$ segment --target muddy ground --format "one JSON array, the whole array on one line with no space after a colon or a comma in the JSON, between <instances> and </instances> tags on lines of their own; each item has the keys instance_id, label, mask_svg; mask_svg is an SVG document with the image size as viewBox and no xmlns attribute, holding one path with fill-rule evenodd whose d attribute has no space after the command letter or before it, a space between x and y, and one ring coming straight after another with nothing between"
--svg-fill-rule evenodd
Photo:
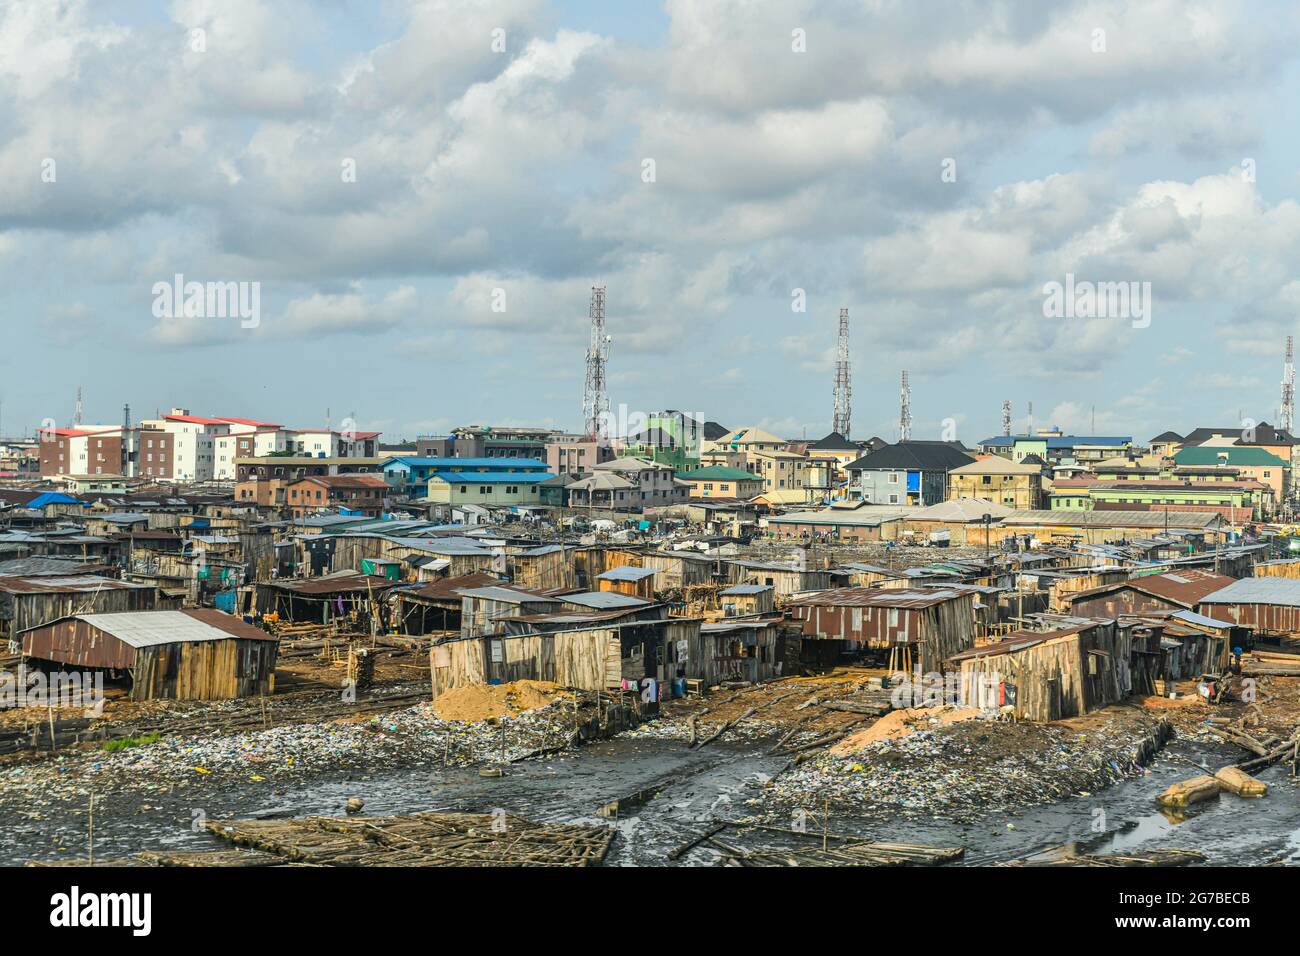
<instances>
[{"instance_id":1,"label":"muddy ground","mask_svg":"<svg viewBox=\"0 0 1300 956\"><path fill-rule=\"evenodd\" d=\"M879 718L821 707L827 701L861 699L884 677L882 670L851 668L664 703L659 717L608 741L576 747L575 728L592 717L593 701L557 691L551 705L487 720L444 720L428 701L428 683L410 680L405 667L378 667L376 685L351 703L341 696L336 664L302 660L271 699L199 704L109 702L103 720L123 737L111 749L102 742L0 758L0 825L10 837L2 861L11 864L76 852L86 840L92 800L102 852L192 844L203 839L189 827L196 818L340 812L348 796L362 795L370 813L453 808L481 812L500 806L539 819L613 822L631 841L615 853L612 863L662 863L665 850L715 819L745 819L781 826L809 818L842 830L898 839L965 841L982 832L979 859L986 862L1032 846L1027 835L988 827L994 818L1044 836L1064 826L1095 838L1079 808L1098 800L1125 811L1124 826L1153 828L1152 777L1170 781L1250 757L1215 735L1207 717L1242 719L1252 733L1289 738L1300 723L1300 678L1261 677L1255 703L1208 704L1182 684L1182 699L1139 698L1078 718L1047 725L1010 723L951 710L891 716L902 732L869 740ZM1271 834L1300 813L1289 767L1268 771L1276 789L1251 823L1270 838L1268 853L1282 854L1289 831ZM1229 799L1201 815L1240 826L1239 810ZM1164 721L1177 737L1156 754L1149 751ZM505 778L486 781L477 772L484 765L506 766ZM686 863L718 862L706 846L687 855ZM703 748L689 746L753 710ZM623 802L614 818L596 816L602 806ZM0 716L6 722L44 717L12 711Z\"/></svg>"}]
</instances>

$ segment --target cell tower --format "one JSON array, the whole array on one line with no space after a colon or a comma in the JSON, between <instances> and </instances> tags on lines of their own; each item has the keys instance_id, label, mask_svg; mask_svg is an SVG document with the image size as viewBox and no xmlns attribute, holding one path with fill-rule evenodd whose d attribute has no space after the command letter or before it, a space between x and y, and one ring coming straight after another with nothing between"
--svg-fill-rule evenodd
<instances>
[{"instance_id":1,"label":"cell tower","mask_svg":"<svg viewBox=\"0 0 1300 956\"><path fill-rule=\"evenodd\" d=\"M1294 425L1295 369L1293 358L1293 336L1287 336L1286 343L1284 367L1284 374L1282 382L1282 401L1279 416L1279 427L1284 431L1290 434Z\"/></svg>"},{"instance_id":2,"label":"cell tower","mask_svg":"<svg viewBox=\"0 0 1300 956\"><path fill-rule=\"evenodd\" d=\"M900 422L899 426L900 442L910 441L910 435L912 420L910 409L910 388L907 370L903 370L901 374L900 403Z\"/></svg>"},{"instance_id":3,"label":"cell tower","mask_svg":"<svg viewBox=\"0 0 1300 956\"><path fill-rule=\"evenodd\" d=\"M1005 400L1002 404L1002 427L1004 436L1010 436L1012 425L1012 404L1010 400Z\"/></svg>"},{"instance_id":4,"label":"cell tower","mask_svg":"<svg viewBox=\"0 0 1300 956\"><path fill-rule=\"evenodd\" d=\"M839 434L846 439L850 437L851 423L851 387L849 337L849 309L841 308L839 315L839 328L835 369L833 422L832 431Z\"/></svg>"},{"instance_id":5,"label":"cell tower","mask_svg":"<svg viewBox=\"0 0 1300 956\"><path fill-rule=\"evenodd\" d=\"M124 405L123 422L123 427L125 431L130 431L132 426L132 421L129 403Z\"/></svg>"},{"instance_id":6,"label":"cell tower","mask_svg":"<svg viewBox=\"0 0 1300 956\"><path fill-rule=\"evenodd\" d=\"M83 415L82 387L78 386L74 415L72 425L74 428L78 428L82 425Z\"/></svg>"},{"instance_id":7,"label":"cell tower","mask_svg":"<svg viewBox=\"0 0 1300 956\"><path fill-rule=\"evenodd\" d=\"M583 401L583 410L585 434L590 438L611 437L604 434L608 428L609 401L606 389L606 371L611 338L605 332L605 286L592 286L589 313L591 324L591 337L586 359L586 372Z\"/></svg>"}]
</instances>

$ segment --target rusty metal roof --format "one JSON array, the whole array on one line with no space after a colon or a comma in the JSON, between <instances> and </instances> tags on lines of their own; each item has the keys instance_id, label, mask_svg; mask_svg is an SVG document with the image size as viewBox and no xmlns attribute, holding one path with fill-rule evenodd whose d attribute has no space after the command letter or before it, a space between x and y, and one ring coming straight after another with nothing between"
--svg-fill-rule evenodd
<instances>
[{"instance_id":1,"label":"rusty metal roof","mask_svg":"<svg viewBox=\"0 0 1300 956\"><path fill-rule=\"evenodd\" d=\"M876 607L918 609L934 606L975 592L955 587L934 587L925 589L903 588L839 588L818 592L792 601L791 606Z\"/></svg>"},{"instance_id":2,"label":"rusty metal roof","mask_svg":"<svg viewBox=\"0 0 1300 956\"><path fill-rule=\"evenodd\" d=\"M366 575L356 571L341 571L319 577L295 579L283 579L259 583L272 588L300 594L329 594L339 592L359 592L378 591L393 587L396 583L382 577Z\"/></svg>"},{"instance_id":3,"label":"rusty metal roof","mask_svg":"<svg viewBox=\"0 0 1300 956\"><path fill-rule=\"evenodd\" d=\"M154 585L122 581L117 579L91 575L57 576L48 575L42 576L0 578L0 592L15 593L43 593L92 592L99 590L112 590L154 588Z\"/></svg>"},{"instance_id":4,"label":"rusty metal roof","mask_svg":"<svg viewBox=\"0 0 1300 956\"><path fill-rule=\"evenodd\" d=\"M1122 586L1129 586L1139 591L1192 607L1203 598L1236 582L1235 578L1200 569L1189 569L1176 572L1130 578Z\"/></svg>"},{"instance_id":5,"label":"rusty metal roof","mask_svg":"<svg viewBox=\"0 0 1300 956\"><path fill-rule=\"evenodd\" d=\"M949 657L949 661L960 661L987 656L1018 652L1053 640L1074 635L1088 629L1093 625L1079 625L1042 632L1019 631L1013 632L997 642L963 650Z\"/></svg>"}]
</instances>

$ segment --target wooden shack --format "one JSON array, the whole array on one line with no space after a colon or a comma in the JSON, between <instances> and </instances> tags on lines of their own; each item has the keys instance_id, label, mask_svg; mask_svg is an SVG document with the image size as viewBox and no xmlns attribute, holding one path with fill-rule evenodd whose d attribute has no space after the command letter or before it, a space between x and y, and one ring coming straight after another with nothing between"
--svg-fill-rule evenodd
<instances>
[{"instance_id":1,"label":"wooden shack","mask_svg":"<svg viewBox=\"0 0 1300 956\"><path fill-rule=\"evenodd\" d=\"M380 630L388 630L388 609L382 598L396 583L381 577L350 571L340 571L316 577L259 582L251 589L256 601L245 610L263 614L274 613L283 621L327 624L343 618L366 628L374 617Z\"/></svg>"},{"instance_id":2,"label":"wooden shack","mask_svg":"<svg viewBox=\"0 0 1300 956\"><path fill-rule=\"evenodd\" d=\"M1047 609L1053 613L1081 613L1072 611L1071 599L1077 594L1124 583L1129 577L1130 571L1124 568L1083 567L1056 570L1040 569L1019 573L1017 585L1028 590L1041 590L1047 594Z\"/></svg>"},{"instance_id":3,"label":"wooden shack","mask_svg":"<svg viewBox=\"0 0 1300 956\"><path fill-rule=\"evenodd\" d=\"M1300 580L1284 577L1243 578L1201 598L1197 611L1203 615L1237 625L1251 628L1255 634L1278 638L1300 636Z\"/></svg>"},{"instance_id":4,"label":"wooden shack","mask_svg":"<svg viewBox=\"0 0 1300 956\"><path fill-rule=\"evenodd\" d=\"M797 594L828 589L833 583L830 571L805 568L798 564L785 564L777 562L734 561L727 564L730 569L729 579L733 583L756 583L772 586L779 602Z\"/></svg>"},{"instance_id":5,"label":"wooden shack","mask_svg":"<svg viewBox=\"0 0 1300 956\"><path fill-rule=\"evenodd\" d=\"M527 679L551 681L563 686L587 690L603 690L619 686L621 679L621 648L617 628L595 628L551 633L536 632L523 634L463 637L436 644L430 650L430 663L434 699L454 687Z\"/></svg>"},{"instance_id":6,"label":"wooden shack","mask_svg":"<svg viewBox=\"0 0 1300 956\"><path fill-rule=\"evenodd\" d=\"M132 699L214 700L263 695L273 692L278 640L236 617L211 609L174 610L79 614L26 630L21 636L22 652L27 658L73 667L129 673Z\"/></svg>"},{"instance_id":7,"label":"wooden shack","mask_svg":"<svg viewBox=\"0 0 1300 956\"><path fill-rule=\"evenodd\" d=\"M656 588L655 584L657 572L652 568L621 566L607 570L597 577L597 589L601 592L610 592L628 595L646 600L654 600Z\"/></svg>"},{"instance_id":8,"label":"wooden shack","mask_svg":"<svg viewBox=\"0 0 1300 956\"><path fill-rule=\"evenodd\" d=\"M502 583L494 576L485 572L476 572L465 576L432 580L412 587L398 588L389 592L387 599L394 609L391 618L393 628L400 634L417 635L460 630L463 601L461 591Z\"/></svg>"},{"instance_id":9,"label":"wooden shack","mask_svg":"<svg viewBox=\"0 0 1300 956\"><path fill-rule=\"evenodd\" d=\"M848 587L909 586L910 580L901 572L874 565L862 563L849 563L831 569L831 574L838 577L841 586Z\"/></svg>"},{"instance_id":10,"label":"wooden shack","mask_svg":"<svg viewBox=\"0 0 1300 956\"><path fill-rule=\"evenodd\" d=\"M730 617L772 613L775 608L775 592L773 587L769 585L747 583L735 585L718 593L718 600L725 617Z\"/></svg>"},{"instance_id":11,"label":"wooden shack","mask_svg":"<svg viewBox=\"0 0 1300 956\"><path fill-rule=\"evenodd\" d=\"M953 655L973 646L975 590L936 587L921 589L882 588L839 588L797 598L786 607L791 616L802 621L806 639L845 641L849 650L889 651L900 648L911 648L914 654L912 663L926 672L938 672Z\"/></svg>"},{"instance_id":12,"label":"wooden shack","mask_svg":"<svg viewBox=\"0 0 1300 956\"><path fill-rule=\"evenodd\" d=\"M1019 720L1051 721L1080 715L1123 699L1132 688L1130 663L1131 638L1111 621L1081 621L1042 631L1017 631L994 643L966 649L948 659L960 669L962 700L970 706L994 709L1012 705Z\"/></svg>"},{"instance_id":13,"label":"wooden shack","mask_svg":"<svg viewBox=\"0 0 1300 956\"><path fill-rule=\"evenodd\" d=\"M520 587L539 590L577 587L577 576L573 549L560 545L545 545L508 553L508 565L512 583Z\"/></svg>"},{"instance_id":14,"label":"wooden shack","mask_svg":"<svg viewBox=\"0 0 1300 956\"><path fill-rule=\"evenodd\" d=\"M1300 579L1300 558L1286 558L1277 560L1262 562L1255 564L1253 570L1253 576L1258 578L1267 577L1277 577L1293 579Z\"/></svg>"},{"instance_id":15,"label":"wooden shack","mask_svg":"<svg viewBox=\"0 0 1300 956\"><path fill-rule=\"evenodd\" d=\"M461 638L481 637L498 631L497 621L510 617L556 611L563 607L559 599L533 591L502 584L497 584L461 590Z\"/></svg>"},{"instance_id":16,"label":"wooden shack","mask_svg":"<svg viewBox=\"0 0 1300 956\"><path fill-rule=\"evenodd\" d=\"M0 639L15 639L17 635L33 627L78 613L101 612L145 611L174 603L164 599L155 585L129 582L103 576L77 574L73 575L45 575L0 578Z\"/></svg>"},{"instance_id":17,"label":"wooden shack","mask_svg":"<svg viewBox=\"0 0 1300 956\"><path fill-rule=\"evenodd\" d=\"M699 628L699 650L683 665L686 676L703 680L707 687L725 681L743 681L757 683L781 677L783 666L782 616L770 616L703 623Z\"/></svg>"},{"instance_id":18,"label":"wooden shack","mask_svg":"<svg viewBox=\"0 0 1300 956\"><path fill-rule=\"evenodd\" d=\"M707 585L713 582L714 572L717 560L692 551L677 551L675 552L648 552L640 556L640 565L645 568L650 568L658 572L655 580L660 591L682 590L700 585Z\"/></svg>"},{"instance_id":19,"label":"wooden shack","mask_svg":"<svg viewBox=\"0 0 1300 956\"><path fill-rule=\"evenodd\" d=\"M1232 584L1235 579L1204 570L1187 569L1178 571L1132 577L1121 583L1108 584L1074 593L1069 597L1071 614L1088 617L1115 618L1122 614L1133 615L1153 612L1195 609L1202 598Z\"/></svg>"}]
</instances>

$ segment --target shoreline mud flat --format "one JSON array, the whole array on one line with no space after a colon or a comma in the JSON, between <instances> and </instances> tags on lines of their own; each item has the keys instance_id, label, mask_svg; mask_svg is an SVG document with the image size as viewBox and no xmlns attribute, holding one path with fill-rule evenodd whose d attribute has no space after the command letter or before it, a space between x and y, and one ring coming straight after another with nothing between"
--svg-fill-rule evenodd
<instances>
[{"instance_id":1,"label":"shoreline mud flat","mask_svg":"<svg viewBox=\"0 0 1300 956\"><path fill-rule=\"evenodd\" d=\"M1298 703L1295 678L1265 678L1260 704L1212 707L1197 699L1138 699L1055 724L1006 723L989 714L948 707L890 711L885 717L834 708L869 697L870 676L852 669L816 678L794 678L665 703L662 716L630 729L613 725L619 698L606 696L601 707L609 733L592 735L595 704L563 690L496 687L443 703L445 712L479 719L448 720L429 702L351 718L291 722L287 711L272 717L272 727L222 732L241 711L214 707L213 731L163 737L112 751L96 743L0 761L0 820L20 844L10 861L57 858L85 843L88 801L94 796L96 836L120 855L189 846L188 819L196 807L211 816L268 815L279 818L342 812L343 798L356 793L385 812L487 812L496 807L554 822L596 822L601 805L621 801L619 832L653 834L656 847L625 848L616 840L611 862L659 863L668 849L724 819L788 828L797 810L816 822L828 814L845 833L871 832L877 841L913 840L953 848L969 837L986 844L970 857L981 862L1009 859L988 827L991 814L1019 820L1039 808L1055 819L1073 818L1093 801L1116 799L1149 781L1107 790L1158 768L1161 775L1205 772L1161 745L1177 730L1178 740L1232 756L1206 719L1248 716L1284 728ZM722 862L716 847L701 846L689 856L692 863ZM479 781L476 768L510 764L503 780ZM1150 799L1124 799L1129 814L1156 810ZM195 710L173 716L177 726L194 727ZM747 830L741 850L755 850L754 833ZM598 746L579 747L583 727ZM387 688L374 697L400 697L401 688ZM648 793L640 806L627 796Z\"/></svg>"},{"instance_id":2,"label":"shoreline mud flat","mask_svg":"<svg viewBox=\"0 0 1300 956\"><path fill-rule=\"evenodd\" d=\"M235 731L187 732L123 738L129 745L110 750L93 743L53 752L24 754L23 759L0 763L0 810L36 820L59 804L82 804L92 796L139 795L254 787L273 788L337 774L371 774L406 768L469 767L549 757L570 749L581 736L595 736L592 702L558 694L552 702L534 688L527 688L529 709L517 712L508 708L474 721L439 717L440 704L426 702L376 714L362 712L355 716L324 720L285 720L269 727ZM467 705L478 714L488 713L481 702ZM604 720L609 723L611 703L604 702Z\"/></svg>"}]
</instances>

